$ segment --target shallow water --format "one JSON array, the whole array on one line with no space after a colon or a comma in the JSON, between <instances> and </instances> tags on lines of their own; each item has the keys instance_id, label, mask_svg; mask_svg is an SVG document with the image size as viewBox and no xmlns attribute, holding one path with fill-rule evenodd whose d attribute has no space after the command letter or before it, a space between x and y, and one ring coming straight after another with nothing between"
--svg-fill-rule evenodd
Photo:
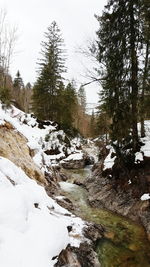
<instances>
[{"instance_id":1,"label":"shallow water","mask_svg":"<svg viewBox=\"0 0 150 267\"><path fill-rule=\"evenodd\" d=\"M105 237L98 241L97 246L97 251L100 263L102 267L146 267L150 266L150 243L147 239L147 237L144 229L141 225L137 224L131 220L110 211L102 209L93 208L88 205L87 196L88 192L80 186L72 184L74 180L81 180L87 177L91 172L90 168L87 168L79 170L65 170L69 178L67 183L63 182L61 184L62 189L62 193L72 201L76 207L75 214L80 217L87 221L103 225L106 230L104 236Z\"/></svg>"}]
</instances>

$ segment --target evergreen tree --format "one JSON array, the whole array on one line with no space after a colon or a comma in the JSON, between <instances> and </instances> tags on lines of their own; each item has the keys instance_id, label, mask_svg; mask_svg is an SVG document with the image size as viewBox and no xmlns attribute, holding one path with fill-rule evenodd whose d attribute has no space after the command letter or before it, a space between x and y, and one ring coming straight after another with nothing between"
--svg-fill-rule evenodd
<instances>
[{"instance_id":1,"label":"evergreen tree","mask_svg":"<svg viewBox=\"0 0 150 267\"><path fill-rule=\"evenodd\" d=\"M97 17L100 26L97 35L97 60L105 67L102 73L103 82L102 83L103 89L101 95L102 100L105 104L105 109L107 113L112 118L111 135L112 141L116 141L115 144L116 151L120 158L123 146L125 151L130 146L132 152L138 151L138 133L137 129L138 115L138 105L139 83L139 77L140 73L139 66L139 55L143 49L141 45L143 36L142 26L139 20L141 12L141 8L142 0L132 0L128 1L124 0L109 0L101 17Z\"/></svg>"},{"instance_id":2,"label":"evergreen tree","mask_svg":"<svg viewBox=\"0 0 150 267\"><path fill-rule=\"evenodd\" d=\"M74 121L77 107L77 99L76 90L73 82L69 82L66 87L64 91L63 98L61 99L64 99L63 104L64 105L61 111L62 113L62 123L63 127L65 130L70 129L72 129L74 125Z\"/></svg>"},{"instance_id":3,"label":"evergreen tree","mask_svg":"<svg viewBox=\"0 0 150 267\"><path fill-rule=\"evenodd\" d=\"M13 85L14 83L14 88L18 88L20 91L24 86L23 80L20 74L19 69L16 74L16 78L15 76L14 81Z\"/></svg>"},{"instance_id":4,"label":"evergreen tree","mask_svg":"<svg viewBox=\"0 0 150 267\"><path fill-rule=\"evenodd\" d=\"M42 50L41 52L43 57L39 63L39 72L38 77L33 90L33 110L35 114L38 118L43 119L57 120L58 107L57 102L57 98L60 84L63 79L62 75L66 70L64 66L65 59L63 45L64 45L59 28L54 20L50 26L45 34L45 40L42 44Z\"/></svg>"},{"instance_id":5,"label":"evergreen tree","mask_svg":"<svg viewBox=\"0 0 150 267\"><path fill-rule=\"evenodd\" d=\"M86 109L86 95L85 90L83 86L80 86L79 90L78 91L78 95L79 103L82 109L83 113L85 113Z\"/></svg>"},{"instance_id":6,"label":"evergreen tree","mask_svg":"<svg viewBox=\"0 0 150 267\"><path fill-rule=\"evenodd\" d=\"M92 110L92 112L90 120L90 128L91 136L94 137L95 135L96 130L95 132L95 130L96 122L94 110Z\"/></svg>"},{"instance_id":7,"label":"evergreen tree","mask_svg":"<svg viewBox=\"0 0 150 267\"><path fill-rule=\"evenodd\" d=\"M20 74L19 70L18 70L15 78L14 79L13 86L13 90L12 95L14 102L14 104L22 110L25 111L24 109L24 105L25 91L23 80Z\"/></svg>"},{"instance_id":8,"label":"evergreen tree","mask_svg":"<svg viewBox=\"0 0 150 267\"><path fill-rule=\"evenodd\" d=\"M57 116L56 121L62 125L63 123L63 119L65 108L65 86L63 82L61 81L59 85L59 87L57 91L57 104L56 102L57 110Z\"/></svg>"}]
</instances>

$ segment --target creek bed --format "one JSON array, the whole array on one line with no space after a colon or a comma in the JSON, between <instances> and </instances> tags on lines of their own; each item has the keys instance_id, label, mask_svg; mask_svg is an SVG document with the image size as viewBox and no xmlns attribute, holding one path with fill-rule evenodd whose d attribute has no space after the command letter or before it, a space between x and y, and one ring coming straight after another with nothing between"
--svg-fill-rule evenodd
<instances>
[{"instance_id":1,"label":"creek bed","mask_svg":"<svg viewBox=\"0 0 150 267\"><path fill-rule=\"evenodd\" d=\"M106 231L104 238L100 239L97 244L97 251L98 257L102 267L150 267L150 243L147 238L146 232L142 226L125 217L104 209L92 208L88 203L87 197L88 193L85 189L80 186L73 184L74 180L82 181L84 179L91 173L91 169L92 168L88 167L83 169L77 170L64 170L69 178L67 182L60 182L63 196L64 195L72 201L75 206L75 214L85 220L91 222L102 225Z\"/></svg>"}]
</instances>

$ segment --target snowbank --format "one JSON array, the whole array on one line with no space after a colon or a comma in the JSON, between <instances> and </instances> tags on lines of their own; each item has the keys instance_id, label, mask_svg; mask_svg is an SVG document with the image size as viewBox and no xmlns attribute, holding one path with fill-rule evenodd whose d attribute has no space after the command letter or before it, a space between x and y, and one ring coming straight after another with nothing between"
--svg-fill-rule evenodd
<instances>
[{"instance_id":1,"label":"snowbank","mask_svg":"<svg viewBox=\"0 0 150 267\"><path fill-rule=\"evenodd\" d=\"M56 261L52 260L52 258L58 255L69 243L78 247L82 239L82 229L84 225L82 220L71 215L68 211L61 207L52 199L48 197L43 187L42 187L28 177L23 171L10 161L0 156L0 266L3 267L48 267L53 266ZM69 234L66 227L70 225L73 227L73 233ZM78 239L74 238L78 235ZM70 216L65 216L66 213Z\"/></svg>"},{"instance_id":2,"label":"snowbank","mask_svg":"<svg viewBox=\"0 0 150 267\"><path fill-rule=\"evenodd\" d=\"M142 138L141 139L142 143L143 143L145 144L141 147L141 151L145 157L150 157L150 121L146 121L144 122L145 126L145 133L146 137Z\"/></svg>"},{"instance_id":3,"label":"snowbank","mask_svg":"<svg viewBox=\"0 0 150 267\"><path fill-rule=\"evenodd\" d=\"M34 151L34 155L33 159L35 163L39 166L42 171L49 171L50 166L58 164L62 160L66 158L66 154L68 156L72 154L78 154L79 158L81 155L81 150L78 148L81 147L80 139L78 138L71 140L68 139L65 134L63 130L57 130L57 125L50 121L45 122L41 127L40 123L31 114L27 114L12 106L8 109L2 109L2 105L0 102L0 126L4 126L5 122L9 122L14 128L24 136L25 136L28 141L28 145L31 150ZM67 138L67 141L69 144L65 143Z\"/></svg>"},{"instance_id":4,"label":"snowbank","mask_svg":"<svg viewBox=\"0 0 150 267\"><path fill-rule=\"evenodd\" d=\"M137 164L143 161L144 159L144 157L150 157L150 121L146 120L148 121L143 122L145 123L145 137L140 139L143 144L140 149L140 151L135 154L135 163ZM115 152L111 145L106 147L110 149L108 156L105 159L104 163L104 167L103 170L110 169L113 167L116 157L111 155L115 154L113 153ZM138 130L140 134L140 123L138 123Z\"/></svg>"},{"instance_id":5,"label":"snowbank","mask_svg":"<svg viewBox=\"0 0 150 267\"><path fill-rule=\"evenodd\" d=\"M111 169L113 167L116 157L117 156L112 156L113 152L114 154L114 150L111 146L107 147L110 149L109 153L105 159L104 161L104 165L103 170L105 171L107 169Z\"/></svg>"},{"instance_id":6,"label":"snowbank","mask_svg":"<svg viewBox=\"0 0 150 267\"><path fill-rule=\"evenodd\" d=\"M143 194L141 197L141 199L142 201L150 199L150 194L148 192L147 194Z\"/></svg>"},{"instance_id":7,"label":"snowbank","mask_svg":"<svg viewBox=\"0 0 150 267\"><path fill-rule=\"evenodd\" d=\"M83 153L81 152L79 153L77 153L69 155L66 159L63 160L66 161L73 161L71 160L75 161L78 160L76 161L83 160Z\"/></svg>"}]
</instances>

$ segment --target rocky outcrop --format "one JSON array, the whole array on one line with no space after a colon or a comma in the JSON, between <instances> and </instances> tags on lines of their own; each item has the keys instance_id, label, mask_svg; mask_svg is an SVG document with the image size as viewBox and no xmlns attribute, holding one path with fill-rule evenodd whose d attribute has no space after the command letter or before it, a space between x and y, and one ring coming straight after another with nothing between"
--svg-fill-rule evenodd
<instances>
[{"instance_id":1,"label":"rocky outcrop","mask_svg":"<svg viewBox=\"0 0 150 267\"><path fill-rule=\"evenodd\" d=\"M55 264L55 267L99 267L101 266L99 261L98 260L96 253L93 249L91 245L89 243L85 242L86 243L81 243L79 248L73 247L68 246L66 250L62 251L59 257L57 264Z\"/></svg>"},{"instance_id":2,"label":"rocky outcrop","mask_svg":"<svg viewBox=\"0 0 150 267\"><path fill-rule=\"evenodd\" d=\"M137 168L133 169L129 172L127 177L123 177L125 173L123 169L107 170L103 172L103 163L102 159L96 166L94 166L92 175L86 179L85 185L89 193L88 196L89 201L92 206L100 208L105 208L112 211L128 217L135 221L142 222L146 229L150 240L150 201L148 200L143 201L140 199L143 194L150 192L150 174L149 169L150 163L150 159L146 158L143 166L137 166ZM113 171L119 172L119 176L123 179L117 179L113 173Z\"/></svg>"},{"instance_id":3,"label":"rocky outcrop","mask_svg":"<svg viewBox=\"0 0 150 267\"><path fill-rule=\"evenodd\" d=\"M28 146L27 147L27 142L26 138L22 135L15 129L13 127L10 123L6 122L5 124L0 126L0 156L4 157L10 160L17 165L17 166L22 168L28 176L35 180L44 185L48 184L43 174L38 167L34 162L30 154L30 150Z\"/></svg>"},{"instance_id":4,"label":"rocky outcrop","mask_svg":"<svg viewBox=\"0 0 150 267\"><path fill-rule=\"evenodd\" d=\"M73 204L69 199L65 197L61 199L56 197L56 202L62 207L66 209L71 212L74 212L75 210L75 205L73 205Z\"/></svg>"},{"instance_id":5,"label":"rocky outcrop","mask_svg":"<svg viewBox=\"0 0 150 267\"><path fill-rule=\"evenodd\" d=\"M82 159L80 160L63 160L65 161L61 162L61 166L65 169L80 169L84 168L85 164L84 160Z\"/></svg>"},{"instance_id":6,"label":"rocky outcrop","mask_svg":"<svg viewBox=\"0 0 150 267\"><path fill-rule=\"evenodd\" d=\"M83 153L80 157L80 153L78 158L78 154L76 153L74 158L73 155L70 156L61 162L61 166L65 169L81 169L85 167L86 165L90 165L94 164L94 158L86 153Z\"/></svg>"},{"instance_id":7,"label":"rocky outcrop","mask_svg":"<svg viewBox=\"0 0 150 267\"><path fill-rule=\"evenodd\" d=\"M100 267L101 265L98 259L98 257L95 251L96 247L96 243L98 239L99 241L103 236L104 229L99 225L97 225L93 223L94 224L89 224L85 227L84 231L84 235L88 240L80 244L79 248L75 247L71 247L70 245L64 250L61 253L58 258L58 262L55 265L55 267L81 267Z\"/></svg>"}]
</instances>

